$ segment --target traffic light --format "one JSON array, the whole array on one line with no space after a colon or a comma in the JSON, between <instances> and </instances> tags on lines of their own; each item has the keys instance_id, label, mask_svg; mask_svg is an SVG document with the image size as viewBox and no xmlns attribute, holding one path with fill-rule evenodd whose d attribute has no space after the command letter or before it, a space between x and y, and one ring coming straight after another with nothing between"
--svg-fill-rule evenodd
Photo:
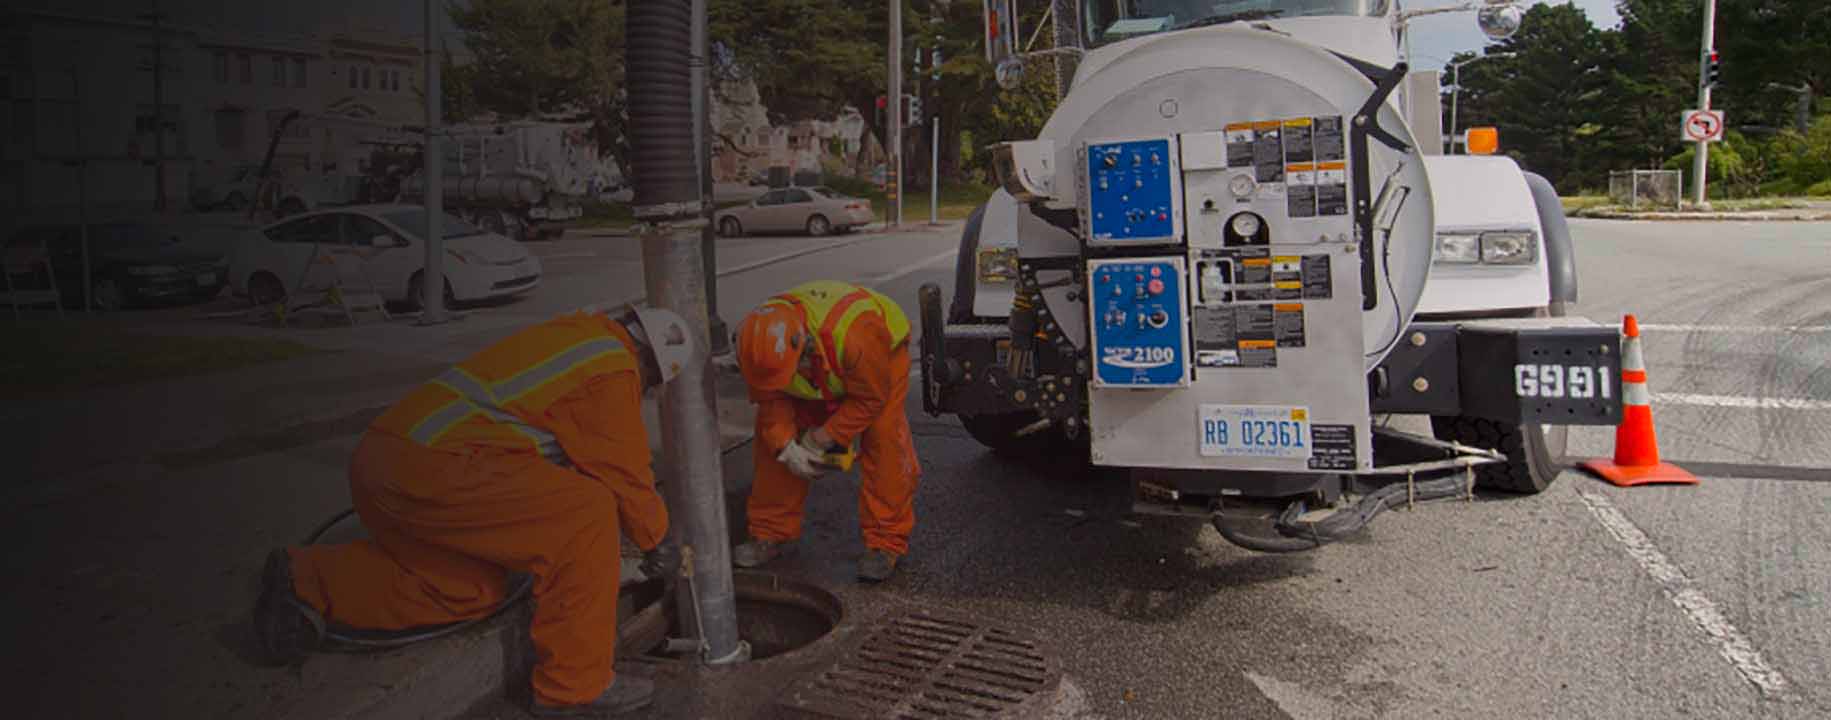
<instances>
[{"instance_id":1,"label":"traffic light","mask_svg":"<svg viewBox=\"0 0 1831 720\"><path fill-rule=\"evenodd\" d=\"M920 97L910 95L905 97L905 105L906 109L905 126L916 126L922 124L923 120L922 104Z\"/></svg>"},{"instance_id":2,"label":"traffic light","mask_svg":"<svg viewBox=\"0 0 1831 720\"><path fill-rule=\"evenodd\" d=\"M1715 51L1711 51L1708 57L1706 71L1706 77L1705 84L1709 87L1715 87L1720 83L1721 77L1721 63L1720 54Z\"/></svg>"},{"instance_id":3,"label":"traffic light","mask_svg":"<svg viewBox=\"0 0 1831 720\"><path fill-rule=\"evenodd\" d=\"M880 95L876 97L875 112L876 125L884 128L887 124L887 96Z\"/></svg>"}]
</instances>

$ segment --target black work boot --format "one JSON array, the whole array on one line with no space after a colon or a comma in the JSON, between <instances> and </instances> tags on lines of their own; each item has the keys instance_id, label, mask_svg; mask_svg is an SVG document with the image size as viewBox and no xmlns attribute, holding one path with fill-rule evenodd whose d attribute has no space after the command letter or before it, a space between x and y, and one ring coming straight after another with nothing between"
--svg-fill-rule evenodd
<instances>
[{"instance_id":1,"label":"black work boot","mask_svg":"<svg viewBox=\"0 0 1831 720\"><path fill-rule=\"evenodd\" d=\"M618 715L646 707L652 702L655 689L653 682L644 678L618 675L607 689L596 699L590 702L576 705L548 705L537 699L532 704L531 713L538 717L602 717Z\"/></svg>"},{"instance_id":2,"label":"black work boot","mask_svg":"<svg viewBox=\"0 0 1831 720\"><path fill-rule=\"evenodd\" d=\"M321 615L298 597L294 589L289 556L285 549L274 549L267 557L262 576L262 587L254 612L254 628L264 660L275 667L299 663L323 641L326 623Z\"/></svg>"},{"instance_id":3,"label":"black work boot","mask_svg":"<svg viewBox=\"0 0 1831 720\"><path fill-rule=\"evenodd\" d=\"M887 551L876 549L870 549L860 558L857 575L859 580L870 583L875 583L885 581L893 575L899 560L898 556Z\"/></svg>"}]
</instances>

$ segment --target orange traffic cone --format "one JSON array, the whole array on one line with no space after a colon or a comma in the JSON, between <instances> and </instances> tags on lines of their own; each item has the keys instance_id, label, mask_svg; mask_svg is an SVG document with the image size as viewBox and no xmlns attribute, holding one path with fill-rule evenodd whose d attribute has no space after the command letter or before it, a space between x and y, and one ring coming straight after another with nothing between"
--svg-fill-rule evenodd
<instances>
[{"instance_id":1,"label":"orange traffic cone","mask_svg":"<svg viewBox=\"0 0 1831 720\"><path fill-rule=\"evenodd\" d=\"M1625 316L1624 325L1622 380L1623 416L1616 433L1616 447L1613 460L1593 459L1582 462L1579 466L1618 486L1625 487L1648 484L1698 484L1698 479L1685 469L1660 461L1650 403L1651 397L1646 382L1647 378L1637 318L1631 314Z\"/></svg>"}]
</instances>

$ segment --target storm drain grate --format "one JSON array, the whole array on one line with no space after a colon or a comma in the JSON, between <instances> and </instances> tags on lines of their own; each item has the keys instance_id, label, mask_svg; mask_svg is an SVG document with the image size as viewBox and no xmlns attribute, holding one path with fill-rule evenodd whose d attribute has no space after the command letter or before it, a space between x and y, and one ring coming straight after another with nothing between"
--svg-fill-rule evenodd
<instances>
[{"instance_id":1,"label":"storm drain grate","mask_svg":"<svg viewBox=\"0 0 1831 720\"><path fill-rule=\"evenodd\" d=\"M808 714L836 718L882 718L898 720L931 720L1008 717L1041 703L1060 676L1059 663L1042 651L1032 639L1016 631L988 624L972 617L918 610L883 622L836 662L801 679L784 694L779 704Z\"/></svg>"}]
</instances>

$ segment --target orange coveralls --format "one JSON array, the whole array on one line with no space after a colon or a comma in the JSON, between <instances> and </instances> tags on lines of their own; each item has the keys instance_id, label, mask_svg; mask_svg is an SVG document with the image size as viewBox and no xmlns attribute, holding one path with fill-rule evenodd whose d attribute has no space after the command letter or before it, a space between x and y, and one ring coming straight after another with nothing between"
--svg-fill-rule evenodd
<instances>
[{"instance_id":1,"label":"orange coveralls","mask_svg":"<svg viewBox=\"0 0 1831 720\"><path fill-rule=\"evenodd\" d=\"M823 358L817 376L795 385L832 388L833 377L842 388L824 400L800 398L786 392L750 390L750 397L758 406L754 444L755 478L747 506L749 534L759 539L782 542L798 539L801 533L809 482L794 474L775 456L803 430L822 425L835 442L846 447L859 438L861 480L858 510L865 547L901 556L907 553L909 535L914 525L914 498L920 470L905 409L911 364L906 336L896 339L883 312L862 312L852 319L849 327L833 329L846 337L836 370ZM826 317L808 317L808 328L816 331L817 357L828 358L825 334L819 332Z\"/></svg>"},{"instance_id":2,"label":"orange coveralls","mask_svg":"<svg viewBox=\"0 0 1831 720\"><path fill-rule=\"evenodd\" d=\"M531 684L538 699L554 706L588 703L613 682L622 532L644 550L655 548L668 529L667 511L655 488L640 406L642 385L627 330L603 316L575 313L531 327L475 355L419 388L376 420L362 440L351 463L350 481L356 512L374 539L335 546L290 548L296 593L333 623L364 629L404 629L481 617L503 600L506 570L532 574L535 609L530 633L538 657Z\"/></svg>"}]
</instances>

